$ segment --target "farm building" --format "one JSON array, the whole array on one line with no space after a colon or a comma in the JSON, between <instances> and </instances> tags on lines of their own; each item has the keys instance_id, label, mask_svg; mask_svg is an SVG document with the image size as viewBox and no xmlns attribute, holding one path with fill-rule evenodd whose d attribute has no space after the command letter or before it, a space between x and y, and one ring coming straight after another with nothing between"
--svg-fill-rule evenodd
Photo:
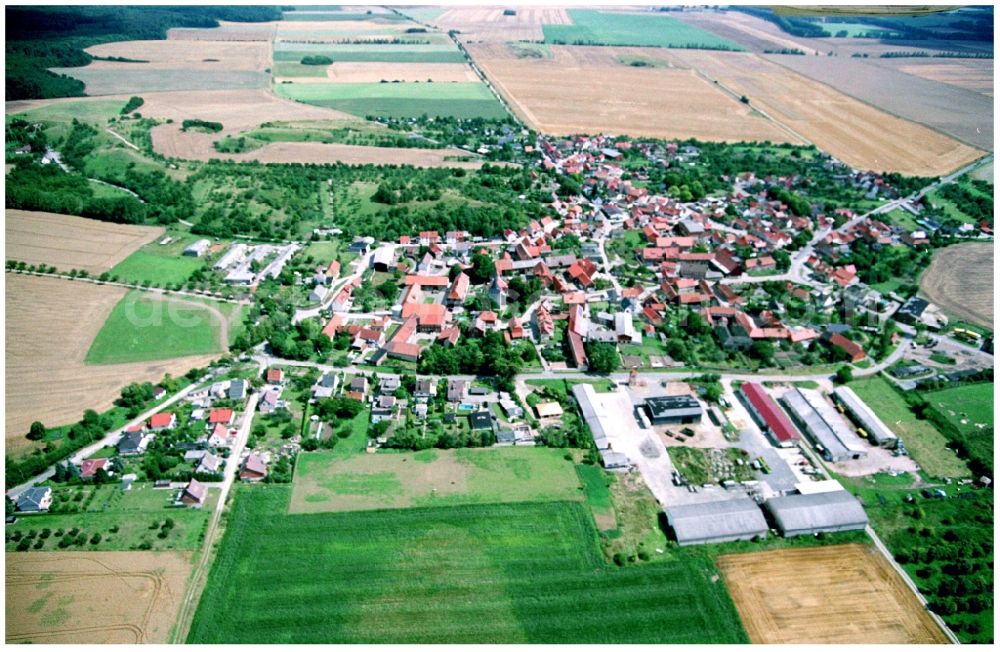
<instances>
[{"instance_id":1,"label":"farm building","mask_svg":"<svg viewBox=\"0 0 1000 652\"><path fill-rule=\"evenodd\" d=\"M52 502L52 489L49 487L41 487L35 486L26 490L19 495L16 501L17 511L26 513L35 512L43 512L48 510Z\"/></svg>"},{"instance_id":2,"label":"farm building","mask_svg":"<svg viewBox=\"0 0 1000 652\"><path fill-rule=\"evenodd\" d=\"M607 449L600 452L601 457L604 468L609 470L618 469L627 469L629 466L629 459L625 454Z\"/></svg>"},{"instance_id":3,"label":"farm building","mask_svg":"<svg viewBox=\"0 0 1000 652\"><path fill-rule=\"evenodd\" d=\"M186 256L201 257L209 249L211 242L207 239L199 239L183 250L183 255Z\"/></svg>"},{"instance_id":4,"label":"farm building","mask_svg":"<svg viewBox=\"0 0 1000 652\"><path fill-rule=\"evenodd\" d=\"M240 479L249 482L256 482L261 480L267 476L267 465L263 458L258 453L251 453L244 461L240 471Z\"/></svg>"},{"instance_id":5,"label":"farm building","mask_svg":"<svg viewBox=\"0 0 1000 652\"><path fill-rule=\"evenodd\" d=\"M388 272L395 259L394 247L387 245L378 248L374 252L371 259L373 268L377 271L384 272Z\"/></svg>"},{"instance_id":6,"label":"farm building","mask_svg":"<svg viewBox=\"0 0 1000 652\"><path fill-rule=\"evenodd\" d=\"M789 537L826 532L835 532L864 529L868 523L868 518L859 501L846 490L807 494L795 494L771 498L763 504L782 536Z\"/></svg>"},{"instance_id":7,"label":"farm building","mask_svg":"<svg viewBox=\"0 0 1000 652\"><path fill-rule=\"evenodd\" d=\"M850 388L842 386L834 389L834 395L854 421L866 431L871 441L880 446L888 448L894 446L898 438L870 408Z\"/></svg>"},{"instance_id":8,"label":"farm building","mask_svg":"<svg viewBox=\"0 0 1000 652\"><path fill-rule=\"evenodd\" d=\"M599 399L593 386L588 383L582 383L573 387L572 391L579 405L581 413L591 431L598 449L604 450L610 448L606 428L614 428L616 417L611 411L607 409Z\"/></svg>"},{"instance_id":9,"label":"farm building","mask_svg":"<svg viewBox=\"0 0 1000 652\"><path fill-rule=\"evenodd\" d=\"M757 536L766 536L769 528L758 504L746 496L734 499L695 504L672 506L665 510L667 521L679 545L687 545L713 543L752 539Z\"/></svg>"},{"instance_id":10,"label":"farm building","mask_svg":"<svg viewBox=\"0 0 1000 652\"><path fill-rule=\"evenodd\" d=\"M652 424L657 425L682 423L687 424L700 422L702 415L702 407L694 397L689 395L676 395L670 396L649 397L645 399L645 408Z\"/></svg>"},{"instance_id":11,"label":"farm building","mask_svg":"<svg viewBox=\"0 0 1000 652\"><path fill-rule=\"evenodd\" d=\"M740 393L750 413L775 444L782 447L793 446L800 438L798 433L794 426L777 404L767 393L762 386L756 383L745 383L741 386Z\"/></svg>"},{"instance_id":12,"label":"farm building","mask_svg":"<svg viewBox=\"0 0 1000 652\"><path fill-rule=\"evenodd\" d=\"M794 419L802 428L826 460L836 462L853 459L861 459L868 456L858 438L838 412L816 392L808 390L792 389L784 394L781 399Z\"/></svg>"},{"instance_id":13,"label":"farm building","mask_svg":"<svg viewBox=\"0 0 1000 652\"><path fill-rule=\"evenodd\" d=\"M562 416L563 410L558 402L550 401L548 402L540 402L535 404L534 409L539 418L558 417Z\"/></svg>"},{"instance_id":14,"label":"farm building","mask_svg":"<svg viewBox=\"0 0 1000 652\"><path fill-rule=\"evenodd\" d=\"M183 489L177 497L177 502L188 506L199 507L203 504L207 494L207 486L201 483L196 480L192 479Z\"/></svg>"}]
</instances>

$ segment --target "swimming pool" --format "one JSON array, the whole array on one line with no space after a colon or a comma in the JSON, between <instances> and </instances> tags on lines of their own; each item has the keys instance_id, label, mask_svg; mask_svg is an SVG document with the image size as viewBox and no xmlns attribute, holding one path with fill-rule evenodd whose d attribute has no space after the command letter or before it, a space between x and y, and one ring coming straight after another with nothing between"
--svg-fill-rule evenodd
<instances>
[{"instance_id":1,"label":"swimming pool","mask_svg":"<svg viewBox=\"0 0 1000 652\"><path fill-rule=\"evenodd\" d=\"M469 403L461 403L457 406L461 410L465 410L472 411L477 407L473 404Z\"/></svg>"}]
</instances>

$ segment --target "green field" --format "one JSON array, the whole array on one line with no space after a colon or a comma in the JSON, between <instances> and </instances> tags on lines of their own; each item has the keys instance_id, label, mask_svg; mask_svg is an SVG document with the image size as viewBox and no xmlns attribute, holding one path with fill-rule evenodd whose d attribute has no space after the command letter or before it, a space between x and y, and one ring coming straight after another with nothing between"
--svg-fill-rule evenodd
<instances>
[{"instance_id":1,"label":"green field","mask_svg":"<svg viewBox=\"0 0 1000 652\"><path fill-rule=\"evenodd\" d=\"M81 121L105 123L109 118L118 116L125 103L121 100L95 100L86 101L56 102L52 104L12 115L8 114L6 118L8 122L14 117L19 117L27 120L61 122L71 122L74 118Z\"/></svg>"},{"instance_id":2,"label":"green field","mask_svg":"<svg viewBox=\"0 0 1000 652\"><path fill-rule=\"evenodd\" d=\"M435 116L453 116L459 118L502 118L506 116L505 110L483 83L388 83L350 84L277 84L274 91L280 96L310 104L339 110L359 116L418 117L424 114Z\"/></svg>"},{"instance_id":3,"label":"green field","mask_svg":"<svg viewBox=\"0 0 1000 652\"><path fill-rule=\"evenodd\" d=\"M884 421L886 425L902 439L912 456L929 475L960 478L969 476L969 470L961 459L952 451L947 448L947 439L928 420L918 420L901 397L882 376L873 376L850 383L850 387Z\"/></svg>"},{"instance_id":4,"label":"green field","mask_svg":"<svg viewBox=\"0 0 1000 652\"><path fill-rule=\"evenodd\" d=\"M549 43L620 46L633 46L679 48L687 47L713 49L743 50L737 44L673 18L653 13L643 14L627 14L578 9L569 9L568 13L573 25L543 25L544 39Z\"/></svg>"},{"instance_id":5,"label":"green field","mask_svg":"<svg viewBox=\"0 0 1000 652\"><path fill-rule=\"evenodd\" d=\"M218 489L210 489L205 505L199 509L175 508L168 506L176 490L154 490L151 484L135 483L130 491L122 491L118 482L100 486L63 487L54 489L57 503L79 511L72 513L21 515L15 525L6 527L6 551L16 550L18 542L13 540L14 532L19 531L23 535L48 529L52 531L52 536L35 538L46 542L38 550L131 550L147 541L153 550L195 550L200 546L207 522L218 496ZM61 548L57 545L62 535L54 536L61 529L65 533L74 528L85 534L88 541L85 545ZM167 517L175 522L166 537L160 538L158 533ZM90 541L94 534L101 534L101 540L93 545ZM151 528L154 522L158 523L157 528Z\"/></svg>"},{"instance_id":6,"label":"green field","mask_svg":"<svg viewBox=\"0 0 1000 652\"><path fill-rule=\"evenodd\" d=\"M297 463L290 510L297 513L491 503L563 500L582 500L581 483L574 470L573 463L564 459L564 452L556 449L528 447L505 447L484 449L428 450L412 453L386 453L345 457L339 451L303 453Z\"/></svg>"},{"instance_id":7,"label":"green field","mask_svg":"<svg viewBox=\"0 0 1000 652\"><path fill-rule=\"evenodd\" d=\"M830 23L820 23L819 26L826 30L827 36L833 36L838 33L846 31L849 38L862 38L866 34L872 32L893 32L881 27L859 23Z\"/></svg>"},{"instance_id":8,"label":"green field","mask_svg":"<svg viewBox=\"0 0 1000 652\"><path fill-rule=\"evenodd\" d=\"M166 245L160 245L158 240L144 246L134 252L109 271L124 282L139 283L147 282L161 286L186 283L191 274L205 265L205 258L182 255L183 250L199 238L195 236L173 233L168 233L176 240Z\"/></svg>"},{"instance_id":9,"label":"green field","mask_svg":"<svg viewBox=\"0 0 1000 652\"><path fill-rule=\"evenodd\" d=\"M232 514L192 624L188 643L735 643L748 640L714 565L704 556L680 553L675 561L618 568L604 563L587 507L581 503L554 502L295 515L284 514L290 491L280 486L239 487Z\"/></svg>"},{"instance_id":10,"label":"green field","mask_svg":"<svg viewBox=\"0 0 1000 652\"><path fill-rule=\"evenodd\" d=\"M113 364L168 359L191 355L221 353L219 330L220 326L215 317L204 308L158 300L147 294L136 290L128 293L114 308L95 338L85 358L86 364ZM184 300L212 306L229 315L231 324L239 321L239 306L188 298Z\"/></svg>"}]
</instances>

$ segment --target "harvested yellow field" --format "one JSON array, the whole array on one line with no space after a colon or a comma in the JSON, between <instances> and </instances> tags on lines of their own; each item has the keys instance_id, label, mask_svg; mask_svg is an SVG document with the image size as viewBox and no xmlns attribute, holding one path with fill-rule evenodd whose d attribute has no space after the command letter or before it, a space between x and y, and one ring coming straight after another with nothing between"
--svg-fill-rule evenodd
<instances>
[{"instance_id":1,"label":"harvested yellow field","mask_svg":"<svg viewBox=\"0 0 1000 652\"><path fill-rule=\"evenodd\" d=\"M716 561L752 643L777 644L860 644L949 643L948 639L889 563L873 547L851 544L720 556Z\"/></svg>"},{"instance_id":2,"label":"harvested yellow field","mask_svg":"<svg viewBox=\"0 0 1000 652\"><path fill-rule=\"evenodd\" d=\"M163 119L171 118L178 123L186 119L199 119L223 123L224 130L218 137L256 127L267 121L332 120L342 119L356 121L356 117L330 109L308 105L277 97L265 89L245 89L247 90L182 91L142 94L145 102L141 109L142 115Z\"/></svg>"},{"instance_id":3,"label":"harvested yellow field","mask_svg":"<svg viewBox=\"0 0 1000 652\"><path fill-rule=\"evenodd\" d=\"M540 41L544 38L542 24L572 24L570 19L564 8L519 6L514 16L504 16L504 7L461 7L449 8L432 23L444 30L459 30L461 41L470 42Z\"/></svg>"},{"instance_id":4,"label":"harvested yellow field","mask_svg":"<svg viewBox=\"0 0 1000 652\"><path fill-rule=\"evenodd\" d=\"M165 361L93 366L84 364L84 358L95 336L116 304L126 294L126 289L84 282L7 273L5 306L6 386L5 442L8 454L15 454L34 446L24 436L32 422L37 420L49 427L73 423L79 420L86 409L101 411L111 408L123 387L131 382L157 382L167 373L177 377L196 367L205 366L214 356L192 356Z\"/></svg>"},{"instance_id":5,"label":"harvested yellow field","mask_svg":"<svg viewBox=\"0 0 1000 652\"><path fill-rule=\"evenodd\" d=\"M971 90L992 97L994 93L994 63L992 59L976 59L956 60L943 63L934 60L924 61L909 59L887 59L879 61L879 65L891 65L901 72Z\"/></svg>"},{"instance_id":6,"label":"harvested yellow field","mask_svg":"<svg viewBox=\"0 0 1000 652\"><path fill-rule=\"evenodd\" d=\"M269 41L273 39L277 29L278 22L246 23L219 21L219 28L172 28L167 31L167 40L198 41L227 41L234 42Z\"/></svg>"},{"instance_id":7,"label":"harvested yellow field","mask_svg":"<svg viewBox=\"0 0 1000 652\"><path fill-rule=\"evenodd\" d=\"M52 265L62 272L73 269L84 270L92 274L99 274L110 269L140 247L156 239L164 233L164 228L115 224L68 215L7 209L5 213L6 259L21 261L34 265L41 264Z\"/></svg>"},{"instance_id":8,"label":"harvested yellow field","mask_svg":"<svg viewBox=\"0 0 1000 652\"><path fill-rule=\"evenodd\" d=\"M714 141L770 140L774 142L802 142L798 138L765 118L755 115L750 108L706 81L688 67L672 65L665 58L665 50L654 49L568 46L550 46L551 57L518 57L507 44L476 44L468 45L469 53L521 117L536 129L549 134L606 133L663 138L695 138ZM621 62L621 58L634 56L659 60L663 67L632 67Z\"/></svg>"},{"instance_id":9,"label":"harvested yellow field","mask_svg":"<svg viewBox=\"0 0 1000 652\"><path fill-rule=\"evenodd\" d=\"M816 146L855 168L897 172L919 176L937 176L946 174L982 156L983 152L923 126L896 117L753 54L747 53L671 50L668 55L679 64L693 68L738 96L746 95L753 106L777 122L788 127Z\"/></svg>"},{"instance_id":10,"label":"harvested yellow field","mask_svg":"<svg viewBox=\"0 0 1000 652\"><path fill-rule=\"evenodd\" d=\"M920 290L922 295L954 316L978 325L992 329L994 320L994 278L992 272L994 268L994 243L966 243L935 250L930 267L920 277Z\"/></svg>"},{"instance_id":11,"label":"harvested yellow field","mask_svg":"<svg viewBox=\"0 0 1000 652\"><path fill-rule=\"evenodd\" d=\"M77 644L111 644L166 643L180 608L185 586L192 567L189 553L161 552L27 552L5 554L6 580L6 643Z\"/></svg>"},{"instance_id":12,"label":"harvested yellow field","mask_svg":"<svg viewBox=\"0 0 1000 652\"><path fill-rule=\"evenodd\" d=\"M479 78L469 66L463 63L404 63L394 62L390 63L370 62L336 62L327 68L327 79L322 81L331 81L339 83L377 83L382 81L417 82L478 82Z\"/></svg>"},{"instance_id":13,"label":"harvested yellow field","mask_svg":"<svg viewBox=\"0 0 1000 652\"><path fill-rule=\"evenodd\" d=\"M93 61L87 68L100 69L133 70L188 69L192 70L233 71L239 70L262 71L270 66L270 46L267 42L247 43L205 41L189 42L173 40L117 41L86 48L90 54L103 57L122 57L130 59L148 61L148 63L134 63L111 61Z\"/></svg>"}]
</instances>

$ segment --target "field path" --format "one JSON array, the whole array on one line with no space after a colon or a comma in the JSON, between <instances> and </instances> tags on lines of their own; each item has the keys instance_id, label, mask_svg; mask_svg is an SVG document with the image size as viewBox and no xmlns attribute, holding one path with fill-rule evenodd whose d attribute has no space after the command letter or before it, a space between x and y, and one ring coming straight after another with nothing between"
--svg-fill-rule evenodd
<instances>
[{"instance_id":1,"label":"field path","mask_svg":"<svg viewBox=\"0 0 1000 652\"><path fill-rule=\"evenodd\" d=\"M119 140L129 147L139 152L139 147L135 145L121 135L115 132L109 128L105 128L105 131Z\"/></svg>"}]
</instances>

